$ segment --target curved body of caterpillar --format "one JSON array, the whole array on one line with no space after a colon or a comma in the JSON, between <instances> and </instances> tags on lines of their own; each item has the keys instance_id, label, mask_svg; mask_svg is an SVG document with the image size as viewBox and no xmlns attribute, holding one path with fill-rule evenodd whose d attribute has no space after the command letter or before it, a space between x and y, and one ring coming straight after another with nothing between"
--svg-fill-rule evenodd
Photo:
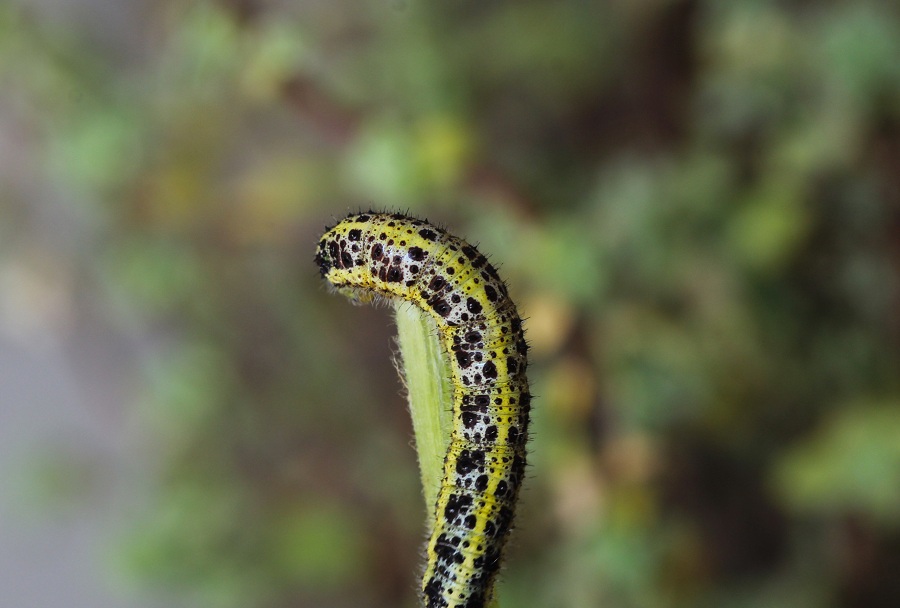
<instances>
[{"instance_id":1,"label":"curved body of caterpillar","mask_svg":"<svg viewBox=\"0 0 900 608\"><path fill-rule=\"evenodd\" d=\"M521 320L505 286L487 259L469 244L424 221L397 214L369 213L351 215L324 234L318 245L316 260L323 276L342 293L355 301L369 302L378 297L398 298L414 303L434 318L451 368L453 391L453 427L435 510L435 523L427 545L427 562L421 588L424 605L430 608L483 608L490 600L504 545L513 520L514 509L525 466L531 396L526 376L526 346Z\"/></svg>"}]
</instances>

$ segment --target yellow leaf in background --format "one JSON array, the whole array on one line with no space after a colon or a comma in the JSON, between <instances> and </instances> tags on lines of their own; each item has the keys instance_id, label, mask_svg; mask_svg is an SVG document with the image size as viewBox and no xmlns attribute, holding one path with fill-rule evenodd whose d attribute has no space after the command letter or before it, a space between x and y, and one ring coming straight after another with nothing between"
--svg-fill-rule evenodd
<instances>
[{"instance_id":1,"label":"yellow leaf in background","mask_svg":"<svg viewBox=\"0 0 900 608\"><path fill-rule=\"evenodd\" d=\"M289 228L303 209L308 208L314 199L321 196L324 182L329 178L327 165L288 154L279 158L267 158L238 178L235 190L237 199L231 210L228 225L231 236L239 243L279 241L289 233Z\"/></svg>"},{"instance_id":2,"label":"yellow leaf in background","mask_svg":"<svg viewBox=\"0 0 900 608\"><path fill-rule=\"evenodd\" d=\"M425 180L439 187L449 187L461 178L472 156L474 147L473 136L466 123L449 116L430 116L419 123L416 135L416 152Z\"/></svg>"},{"instance_id":3,"label":"yellow leaf in background","mask_svg":"<svg viewBox=\"0 0 900 608\"><path fill-rule=\"evenodd\" d=\"M527 327L530 349L533 355L539 357L546 356L557 351L569 336L573 326L575 312L569 302L547 291L543 291L534 294L523 300L520 308L523 318L527 319Z\"/></svg>"},{"instance_id":4,"label":"yellow leaf in background","mask_svg":"<svg viewBox=\"0 0 900 608\"><path fill-rule=\"evenodd\" d=\"M749 203L735 215L729 230L729 243L739 261L759 271L769 273L778 271L800 243L809 228L809 217L803 206L802 196L792 184L782 182L764 188L763 192L752 195Z\"/></svg>"},{"instance_id":5,"label":"yellow leaf in background","mask_svg":"<svg viewBox=\"0 0 900 608\"><path fill-rule=\"evenodd\" d=\"M544 384L544 401L549 408L553 408L556 414L576 419L590 410L593 405L597 389L596 372L587 364L573 357L569 357L550 368Z\"/></svg>"},{"instance_id":6,"label":"yellow leaf in background","mask_svg":"<svg viewBox=\"0 0 900 608\"><path fill-rule=\"evenodd\" d=\"M208 188L210 184L203 172L193 170L193 166L182 164L174 164L165 168L154 176L150 176L150 193L143 207L143 218L151 225L167 230L176 230L184 229L191 225L209 204L210 194Z\"/></svg>"}]
</instances>

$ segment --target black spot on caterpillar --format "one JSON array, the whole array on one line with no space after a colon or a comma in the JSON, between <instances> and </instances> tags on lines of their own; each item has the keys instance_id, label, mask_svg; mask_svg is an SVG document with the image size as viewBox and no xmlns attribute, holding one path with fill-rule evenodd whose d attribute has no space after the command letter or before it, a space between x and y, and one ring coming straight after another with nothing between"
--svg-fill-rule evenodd
<instances>
[{"instance_id":1,"label":"black spot on caterpillar","mask_svg":"<svg viewBox=\"0 0 900 608\"><path fill-rule=\"evenodd\" d=\"M450 364L453 389L453 424L449 448L444 461L444 475L434 509L435 523L427 545L427 561L421 588L423 604L428 608L484 608L491 598L524 472L531 397L526 376L527 348L521 321L505 285L487 259L472 246L425 221L401 215L369 212L351 215L322 235L315 259L323 277L340 292L356 301L369 302L381 297L410 301L432 316L437 325L443 349Z\"/></svg>"}]
</instances>

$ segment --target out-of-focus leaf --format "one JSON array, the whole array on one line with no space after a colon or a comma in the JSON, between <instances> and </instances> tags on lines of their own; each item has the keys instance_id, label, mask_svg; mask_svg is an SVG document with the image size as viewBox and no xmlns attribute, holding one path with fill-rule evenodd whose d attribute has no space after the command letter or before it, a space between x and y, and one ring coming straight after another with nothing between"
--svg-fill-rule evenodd
<instances>
[{"instance_id":1,"label":"out-of-focus leaf","mask_svg":"<svg viewBox=\"0 0 900 608\"><path fill-rule=\"evenodd\" d=\"M418 128L416 149L423 177L431 184L438 188L451 186L461 177L472 154L473 138L465 123L448 117L440 117L434 116L422 121Z\"/></svg>"},{"instance_id":2,"label":"out-of-focus leaf","mask_svg":"<svg viewBox=\"0 0 900 608\"><path fill-rule=\"evenodd\" d=\"M340 505L316 503L300 506L276 522L273 556L276 567L288 581L315 589L332 590L346 584L360 571L365 554L363 530L350 511Z\"/></svg>"},{"instance_id":3,"label":"out-of-focus leaf","mask_svg":"<svg viewBox=\"0 0 900 608\"><path fill-rule=\"evenodd\" d=\"M789 505L799 512L821 515L831 515L837 513L862 513L894 525L900 522L900 410L896 402L874 403L853 403L836 411L818 427L810 437L787 452L777 470L777 486Z\"/></svg>"},{"instance_id":4,"label":"out-of-focus leaf","mask_svg":"<svg viewBox=\"0 0 900 608\"><path fill-rule=\"evenodd\" d=\"M758 271L771 272L782 269L787 258L799 244L808 229L808 215L802 206L801 194L790 184L775 183L750 198L745 207L735 215L729 230L730 244L740 261Z\"/></svg>"},{"instance_id":5,"label":"out-of-focus leaf","mask_svg":"<svg viewBox=\"0 0 900 608\"><path fill-rule=\"evenodd\" d=\"M900 27L897 22L895 10L881 13L870 3L851 3L831 12L823 18L818 45L823 58L823 70L832 82L859 102L871 102L884 93L890 93L896 101L900 93L900 66L896 59L900 54Z\"/></svg>"},{"instance_id":6,"label":"out-of-focus leaf","mask_svg":"<svg viewBox=\"0 0 900 608\"><path fill-rule=\"evenodd\" d=\"M370 125L360 137L348 157L346 163L348 175L360 197L373 202L375 208L405 208L418 191L419 184L415 159L415 147L410 133L398 124L391 122L382 124Z\"/></svg>"}]
</instances>

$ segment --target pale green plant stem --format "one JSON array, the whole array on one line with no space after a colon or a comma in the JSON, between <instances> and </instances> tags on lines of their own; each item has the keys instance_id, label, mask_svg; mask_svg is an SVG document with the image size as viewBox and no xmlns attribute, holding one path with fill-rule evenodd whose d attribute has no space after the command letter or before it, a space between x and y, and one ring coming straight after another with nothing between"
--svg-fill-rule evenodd
<instances>
[{"instance_id":1,"label":"pale green plant stem","mask_svg":"<svg viewBox=\"0 0 900 608\"><path fill-rule=\"evenodd\" d=\"M398 332L398 343L401 359L399 363L406 387L409 405L412 418L424 497L428 511L428 526L433 525L433 511L443 474L443 462L449 443L452 421L452 404L450 371L438 339L437 329L430 317L417 307L406 303L400 303L395 306Z\"/></svg>"},{"instance_id":2,"label":"pale green plant stem","mask_svg":"<svg viewBox=\"0 0 900 608\"><path fill-rule=\"evenodd\" d=\"M396 319L400 355L399 370L404 379L412 419L423 490L427 511L427 526L434 526L434 508L443 475L444 460L449 444L452 422L452 396L449 364L443 351L434 322L424 311L408 303L403 302L395 305ZM488 608L498 608L496 596Z\"/></svg>"}]
</instances>

